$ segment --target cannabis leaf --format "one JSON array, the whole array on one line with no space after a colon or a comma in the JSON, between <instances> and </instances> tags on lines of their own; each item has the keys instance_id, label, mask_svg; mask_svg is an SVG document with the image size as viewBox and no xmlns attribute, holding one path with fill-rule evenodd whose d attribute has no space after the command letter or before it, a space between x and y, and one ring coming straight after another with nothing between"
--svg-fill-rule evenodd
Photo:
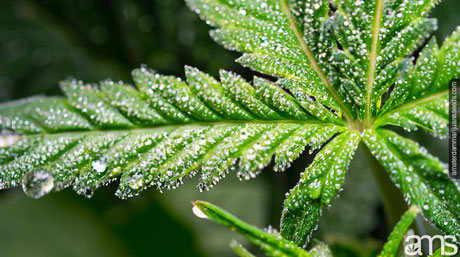
<instances>
[{"instance_id":1,"label":"cannabis leaf","mask_svg":"<svg viewBox=\"0 0 460 257\"><path fill-rule=\"evenodd\" d=\"M256 257L251 253L249 251L236 241L235 240L230 243L230 245L231 247L238 256L243 257Z\"/></svg>"},{"instance_id":2,"label":"cannabis leaf","mask_svg":"<svg viewBox=\"0 0 460 257\"><path fill-rule=\"evenodd\" d=\"M322 208L328 205L341 189L347 167L357 146L360 138L358 134L353 132L346 132L336 137L325 146L316 156L313 162L301 175L300 181L289 193L285 201L282 216L281 234L285 237L295 242L300 245L304 244L310 233L316 225L316 219L318 218Z\"/></svg>"},{"instance_id":3,"label":"cannabis leaf","mask_svg":"<svg viewBox=\"0 0 460 257\"><path fill-rule=\"evenodd\" d=\"M208 202L194 201L193 213L199 218L208 219L230 228L230 229L239 233L261 248L268 256L308 256L329 257L333 256L328 246L320 241L315 240L308 252L299 247L291 241L286 240L285 238L280 236L278 232L270 227L265 231L259 229L246 223L224 210ZM417 206L411 206L409 210L404 213L399 221L394 228L383 248L382 252L377 256L382 257L388 257L397 256L400 245L409 228L420 211ZM242 257L252 257L254 256L241 245L234 241L230 245L238 255Z\"/></svg>"},{"instance_id":4,"label":"cannabis leaf","mask_svg":"<svg viewBox=\"0 0 460 257\"><path fill-rule=\"evenodd\" d=\"M400 79L396 82L395 87L380 113L376 126L388 124L399 125L407 129L414 129L418 126L440 136L446 136L448 132L448 93L449 81L454 78L460 76L460 70L459 66L460 56L460 27L451 37L447 39L440 49L438 47L434 38L426 45L417 60L416 66L411 69Z\"/></svg>"},{"instance_id":5,"label":"cannabis leaf","mask_svg":"<svg viewBox=\"0 0 460 257\"><path fill-rule=\"evenodd\" d=\"M299 247L294 243L284 238L276 231L272 229L265 231L259 229L240 220L236 217L222 209L208 202L195 201L193 210L196 216L200 218L210 219L216 222L228 227L244 236L257 245L269 256L277 257L292 256L303 257L328 256L332 256L328 247L324 244L320 242L316 242L316 245L308 252ZM238 250L237 253L243 253L239 256L251 256L246 250L242 250L241 246L237 246Z\"/></svg>"},{"instance_id":6,"label":"cannabis leaf","mask_svg":"<svg viewBox=\"0 0 460 257\"><path fill-rule=\"evenodd\" d=\"M283 14L282 8L287 8L283 0L281 5L276 1L259 2L255 1L244 1L188 0L187 2L191 8L210 24L220 28L210 32L211 36L225 47L232 50L236 50L246 53L236 61L259 72L282 78L277 82L288 90L294 95L305 102L304 107L308 110L322 115L329 115L327 107L340 113L349 112L339 95L330 83L315 59L314 55L305 44L298 28L292 25L294 21Z\"/></svg>"},{"instance_id":7,"label":"cannabis leaf","mask_svg":"<svg viewBox=\"0 0 460 257\"><path fill-rule=\"evenodd\" d=\"M439 248L431 255L428 257L442 257L453 256L457 251L458 253L458 249L455 249L449 246L444 245L444 247L441 247Z\"/></svg>"},{"instance_id":8,"label":"cannabis leaf","mask_svg":"<svg viewBox=\"0 0 460 257\"><path fill-rule=\"evenodd\" d=\"M427 153L426 149L420 146L415 142L388 130L382 129L365 131L363 139L368 147L375 156L389 172L390 176L396 185L400 188L408 202L419 206L425 216L445 232L460 239L460 194L457 185L454 184L447 173L445 165L436 158Z\"/></svg>"},{"instance_id":9,"label":"cannabis leaf","mask_svg":"<svg viewBox=\"0 0 460 257\"><path fill-rule=\"evenodd\" d=\"M439 0L359 0L291 0L187 0L189 7L214 28L210 35L226 48L243 53L238 62L270 78L254 77L252 84L227 70L221 72L219 81L195 68L186 67L186 81L170 76L160 75L144 67L132 71L136 87L106 80L98 85L87 85L75 80L64 81L61 85L66 97L36 97L0 105L0 127L14 138L20 138L17 143L0 149L0 188L22 185L28 195L36 197L71 186L80 194L91 196L95 189L121 177L117 195L123 198L130 197L151 186L161 189L177 188L188 177L200 174L200 189L206 189L217 183L228 171L235 171L242 180L254 177L274 158L275 170L284 170L308 145L312 149L320 149L312 163L301 175L299 182L287 195L283 209L280 236L258 232L209 204L195 203L202 212L225 225L232 226L275 254L279 247L280 255L308 254L299 249L307 244L322 210L340 191L347 168L359 143L363 141L403 193L408 203L419 207L424 216L444 232L455 235L460 243L460 188L447 175L445 165L416 143L390 131L392 124L411 130L420 127L443 138L447 133L449 80L460 76L460 27L439 47L431 34L436 28L436 20L425 17ZM422 47L422 53L411 56Z\"/></svg>"},{"instance_id":10,"label":"cannabis leaf","mask_svg":"<svg viewBox=\"0 0 460 257\"><path fill-rule=\"evenodd\" d=\"M380 257L384 257L397 256L398 250L400 245L404 238L404 237L415 218L419 214L420 210L415 206L411 206L411 208L403 214L399 221L395 226L392 232L388 238L381 252L378 256ZM416 249L411 249L411 252L416 252Z\"/></svg>"},{"instance_id":11,"label":"cannabis leaf","mask_svg":"<svg viewBox=\"0 0 460 257\"><path fill-rule=\"evenodd\" d=\"M317 119L303 108L300 102L267 80L255 77L253 87L234 73L221 71L221 83L194 68L186 67L187 83L173 77L159 75L145 68L134 70L133 77L139 90L131 86L109 81L101 82L99 86L87 85L75 80L64 81L61 85L68 98L52 97L37 97L4 104L0 108L1 128L27 135L17 143L0 151L1 169L0 183L2 188L23 184L24 191L34 197L39 197L53 189L57 191L72 185L78 193L91 196L95 189L121 176L117 195L123 198L131 196L150 186L169 189L177 186L186 178L200 172L200 188L207 188L218 182L238 160L238 176L245 179L253 178L275 156L277 169L283 170L309 143L314 150L343 128L333 123L336 119L326 122Z\"/></svg>"}]
</instances>

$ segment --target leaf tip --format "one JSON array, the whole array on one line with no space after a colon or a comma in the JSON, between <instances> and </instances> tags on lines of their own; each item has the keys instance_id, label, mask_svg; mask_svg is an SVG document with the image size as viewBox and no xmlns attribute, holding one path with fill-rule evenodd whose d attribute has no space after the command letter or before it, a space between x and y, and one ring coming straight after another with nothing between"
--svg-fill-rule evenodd
<instances>
[{"instance_id":1,"label":"leaf tip","mask_svg":"<svg viewBox=\"0 0 460 257\"><path fill-rule=\"evenodd\" d=\"M193 208L192 209L193 214L199 218L206 219L210 218L201 210L203 209L200 209L199 204L203 202L197 201L192 201Z\"/></svg>"},{"instance_id":2,"label":"leaf tip","mask_svg":"<svg viewBox=\"0 0 460 257\"><path fill-rule=\"evenodd\" d=\"M414 205L412 205L409 209L409 211L414 217L418 215L420 212L420 210L418 206Z\"/></svg>"}]
</instances>

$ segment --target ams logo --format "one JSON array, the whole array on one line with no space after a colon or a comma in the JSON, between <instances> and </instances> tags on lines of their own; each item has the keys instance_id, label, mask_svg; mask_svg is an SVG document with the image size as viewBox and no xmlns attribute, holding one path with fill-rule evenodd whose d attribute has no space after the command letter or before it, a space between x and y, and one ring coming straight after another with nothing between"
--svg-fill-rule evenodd
<instances>
[{"instance_id":1,"label":"ams logo","mask_svg":"<svg viewBox=\"0 0 460 257\"><path fill-rule=\"evenodd\" d=\"M405 238L405 244L404 250L406 256L423 256L422 247L422 240L426 240L428 243L428 255L433 255L433 244L435 239L439 239L441 247L441 254L447 256L452 256L458 253L458 249L457 245L453 244L456 242L456 237L448 235L446 236L437 235L433 236L426 235L422 236L415 235L411 235ZM450 244L449 242L454 242Z\"/></svg>"}]
</instances>

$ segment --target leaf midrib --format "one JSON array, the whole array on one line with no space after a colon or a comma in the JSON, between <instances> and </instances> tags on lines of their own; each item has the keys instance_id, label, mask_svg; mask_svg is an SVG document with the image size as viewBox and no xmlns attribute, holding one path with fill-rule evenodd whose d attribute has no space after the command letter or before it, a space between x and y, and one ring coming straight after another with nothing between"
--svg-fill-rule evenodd
<instances>
[{"instance_id":1,"label":"leaf midrib","mask_svg":"<svg viewBox=\"0 0 460 257\"><path fill-rule=\"evenodd\" d=\"M65 134L86 133L96 133L105 132L109 133L116 132L141 132L146 130L159 129L159 130L164 129L179 127L192 126L205 126L226 125L233 126L231 125L250 124L290 124L313 125L336 126L342 126L337 124L325 122L317 120L226 120L222 121L210 121L208 122L204 121L200 122L182 123L178 123L160 124L156 126L145 127L127 128L114 128L108 129L98 128L94 128L90 130L74 130L55 132L34 133L26 134L19 134L25 136L36 136Z\"/></svg>"},{"instance_id":2,"label":"leaf midrib","mask_svg":"<svg viewBox=\"0 0 460 257\"><path fill-rule=\"evenodd\" d=\"M381 116L380 116L379 120L384 118L386 116L393 114L402 110L408 108L434 100L439 97L441 97L449 93L449 90L444 90L437 93L426 96L410 102L402 105L397 108L385 113Z\"/></svg>"},{"instance_id":3,"label":"leaf midrib","mask_svg":"<svg viewBox=\"0 0 460 257\"><path fill-rule=\"evenodd\" d=\"M384 0L377 0L373 26L372 33L372 43L367 76L366 91L366 119L365 123L368 125L373 123L371 120L371 105L373 86L375 78L376 67L376 63L377 59L379 38L380 25L382 17L383 7Z\"/></svg>"},{"instance_id":4,"label":"leaf midrib","mask_svg":"<svg viewBox=\"0 0 460 257\"><path fill-rule=\"evenodd\" d=\"M291 28L294 33L301 48L303 52L307 58L312 68L318 75L326 88L329 92L334 98L337 102L345 114L348 121L352 123L354 122L353 116L348 108L342 100L338 92L334 89L326 76L323 71L320 67L305 41L302 34L299 29L289 9L288 3L284 0L280 0L281 7L286 16Z\"/></svg>"}]
</instances>

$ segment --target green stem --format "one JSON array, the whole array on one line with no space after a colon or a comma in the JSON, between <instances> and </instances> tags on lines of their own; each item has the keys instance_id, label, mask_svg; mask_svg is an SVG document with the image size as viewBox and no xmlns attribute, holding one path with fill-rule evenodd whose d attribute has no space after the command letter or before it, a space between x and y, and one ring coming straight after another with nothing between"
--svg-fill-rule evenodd
<instances>
[{"instance_id":1,"label":"green stem","mask_svg":"<svg viewBox=\"0 0 460 257\"><path fill-rule=\"evenodd\" d=\"M234 241L232 241L230 245L231 247L238 256L243 257L254 257L256 256L252 254L240 244L238 242Z\"/></svg>"},{"instance_id":2,"label":"green stem","mask_svg":"<svg viewBox=\"0 0 460 257\"><path fill-rule=\"evenodd\" d=\"M391 180L383 166L378 162L367 147L363 143L363 148L368 160L370 167L373 172L375 178L379 188L384 207L384 209L387 219L388 228L391 230L396 224L399 220L402 215L407 209L407 205L402 196L401 192L394 184Z\"/></svg>"}]
</instances>

